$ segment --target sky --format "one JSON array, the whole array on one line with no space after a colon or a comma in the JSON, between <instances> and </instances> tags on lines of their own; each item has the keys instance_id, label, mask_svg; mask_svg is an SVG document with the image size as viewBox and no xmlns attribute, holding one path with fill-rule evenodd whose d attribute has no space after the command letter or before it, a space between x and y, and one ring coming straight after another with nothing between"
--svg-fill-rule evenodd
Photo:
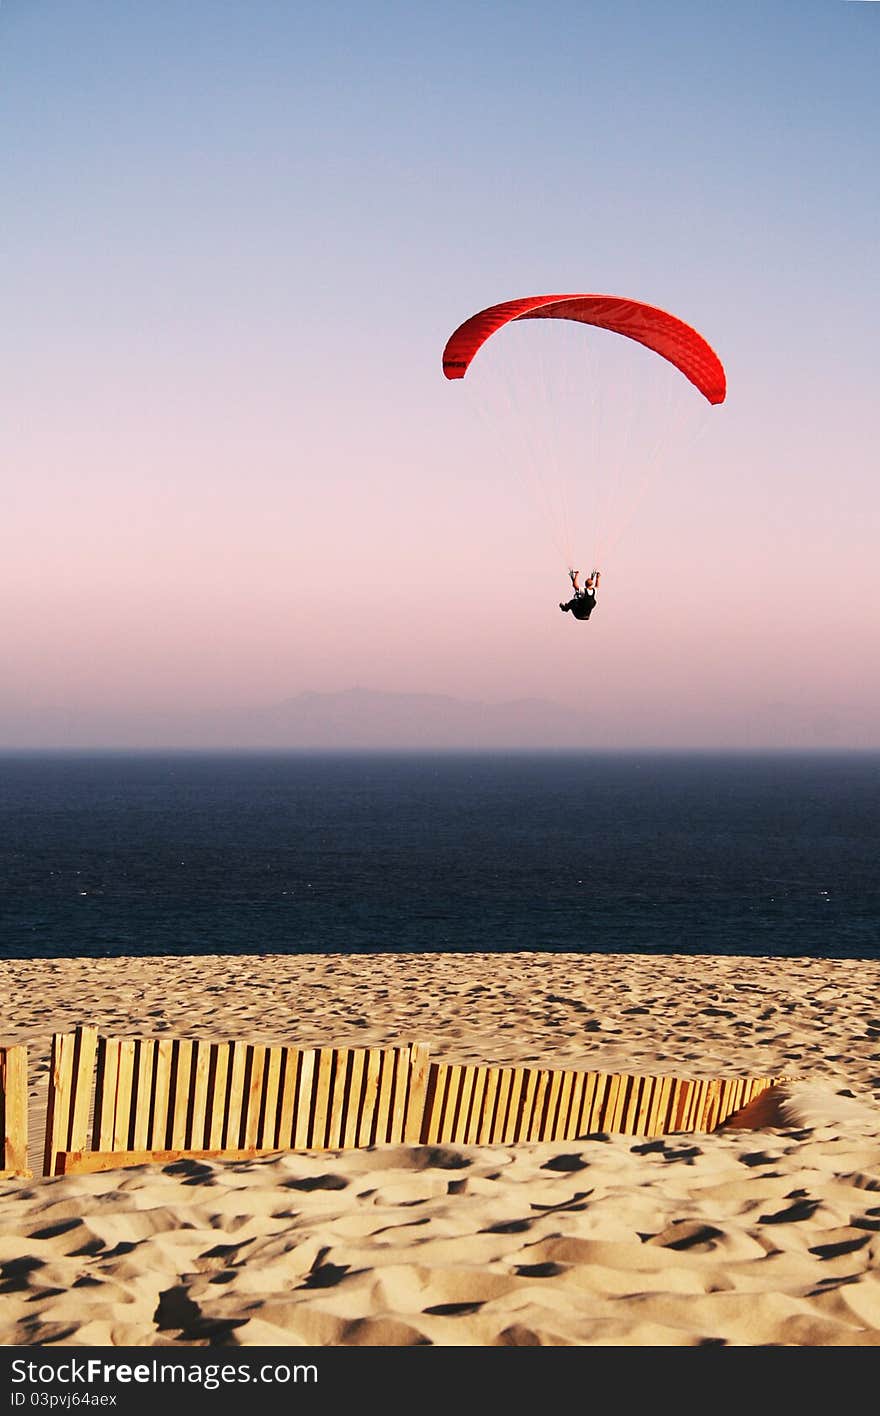
<instances>
[{"instance_id":1,"label":"sky","mask_svg":"<svg viewBox=\"0 0 880 1416\"><path fill-rule=\"evenodd\" d=\"M120 741L142 715L236 711L354 687L491 702L537 697L582 713L587 739L605 747L880 749L880 498L876 429L880 5L867 0L504 0L369 0L314 6L290 0L152 0L4 0L0 9L3 552L0 558L0 748L93 744L98 717ZM609 293L662 307L701 331L725 364L728 398L711 410L672 367L620 336L531 321L492 337L461 382L442 377L441 352L454 328L475 311L509 298L555 292ZM601 557L601 597L588 625L559 612L570 568ZM655 466L637 440L653 438L669 373L697 431L671 418L670 447ZM566 547L536 501L550 471L577 512ZM508 358L522 379L503 406L478 402ZM599 500L621 485L624 511L596 537ZM557 356L575 382L575 403L553 412ZM573 418L558 465L537 430L555 432ZM550 383L539 386L536 358L549 339ZM596 452L596 425L619 430Z\"/></svg>"}]
</instances>

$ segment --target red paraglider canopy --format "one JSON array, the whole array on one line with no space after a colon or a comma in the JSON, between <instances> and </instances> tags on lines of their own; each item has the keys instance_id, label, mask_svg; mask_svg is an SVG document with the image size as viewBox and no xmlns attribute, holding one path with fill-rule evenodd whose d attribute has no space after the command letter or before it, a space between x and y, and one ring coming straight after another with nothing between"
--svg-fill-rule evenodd
<instances>
[{"instance_id":1,"label":"red paraglider canopy","mask_svg":"<svg viewBox=\"0 0 880 1416\"><path fill-rule=\"evenodd\" d=\"M493 333L512 321L530 318L555 318L571 320L603 328L633 339L665 358L680 370L711 404L723 403L726 393L726 378L722 364L710 346L694 329L665 311L640 302L598 294L570 294L533 296L505 302L488 308L468 319L450 336L443 354L443 372L449 380L463 378L478 350Z\"/></svg>"}]
</instances>

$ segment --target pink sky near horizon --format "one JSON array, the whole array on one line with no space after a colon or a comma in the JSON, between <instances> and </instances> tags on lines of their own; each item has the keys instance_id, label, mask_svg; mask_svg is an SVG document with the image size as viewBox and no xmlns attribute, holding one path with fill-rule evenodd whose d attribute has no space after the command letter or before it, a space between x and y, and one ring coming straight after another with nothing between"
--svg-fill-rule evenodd
<instances>
[{"instance_id":1,"label":"pink sky near horizon","mask_svg":"<svg viewBox=\"0 0 880 1416\"><path fill-rule=\"evenodd\" d=\"M380 40L353 11L355 50L327 17L308 21L262 1L207 35L208 6L126 19L96 2L0 17L0 35L11 74L1 115L23 139L6 175L7 334L0 710L0 747L28 747L29 721L50 709L78 717L245 707L354 686L494 701L533 696L582 707L602 745L880 748L878 637L880 490L876 464L877 194L875 73L880 19L867 5L742 6L737 19L684 3L622 15L609 5L448 11L447 23L383 2ZM704 436L650 487L604 571L600 606L588 626L559 614L566 569L504 461L476 429L461 388L442 378L439 356L451 330L477 308L540 289L609 291L667 307L706 334L728 369L728 401L712 412ZM586 84L577 51L632 60L623 89L600 64ZM497 42L508 59L473 96L474 54ZM544 78L538 61L561 46L570 56Z\"/></svg>"}]
</instances>

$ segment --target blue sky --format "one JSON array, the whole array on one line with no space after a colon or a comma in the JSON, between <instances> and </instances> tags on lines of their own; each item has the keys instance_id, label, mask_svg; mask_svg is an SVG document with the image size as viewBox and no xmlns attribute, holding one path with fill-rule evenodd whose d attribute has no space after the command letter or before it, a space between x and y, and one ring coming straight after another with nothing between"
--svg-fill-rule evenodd
<instances>
[{"instance_id":1,"label":"blue sky","mask_svg":"<svg viewBox=\"0 0 880 1416\"><path fill-rule=\"evenodd\" d=\"M17 746L45 711L79 716L268 703L303 690L366 686L477 697L587 698L601 681L598 732L613 746L657 739L677 745L880 745L880 682L868 648L876 631L878 496L873 408L878 317L878 7L865 3L412 4L168 3L6 3L0 8L0 121L7 139L0 173L8 505L1 652L9 671L0 693L0 739ZM699 447L644 504L606 572L604 597L585 642L557 611L566 570L469 422L464 401L439 372L448 333L471 312L507 297L554 290L609 291L669 308L705 333L725 361L730 395Z\"/></svg>"}]
</instances>

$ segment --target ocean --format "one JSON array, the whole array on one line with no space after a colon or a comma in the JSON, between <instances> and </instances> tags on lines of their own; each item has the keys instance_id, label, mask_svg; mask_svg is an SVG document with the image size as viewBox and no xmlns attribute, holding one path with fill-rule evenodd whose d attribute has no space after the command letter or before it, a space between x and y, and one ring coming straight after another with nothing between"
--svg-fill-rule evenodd
<instances>
[{"instance_id":1,"label":"ocean","mask_svg":"<svg viewBox=\"0 0 880 1416\"><path fill-rule=\"evenodd\" d=\"M880 754L581 754L11 754L0 758L0 957L506 951L880 958Z\"/></svg>"}]
</instances>

